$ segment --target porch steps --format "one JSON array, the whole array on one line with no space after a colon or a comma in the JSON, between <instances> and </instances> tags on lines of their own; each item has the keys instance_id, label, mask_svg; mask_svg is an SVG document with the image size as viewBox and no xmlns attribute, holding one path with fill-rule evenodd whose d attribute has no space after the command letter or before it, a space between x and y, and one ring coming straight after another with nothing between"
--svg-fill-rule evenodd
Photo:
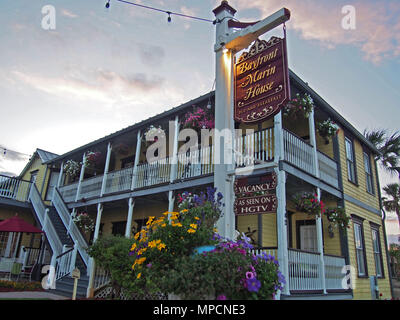
<instances>
[{"instance_id":1,"label":"porch steps","mask_svg":"<svg viewBox=\"0 0 400 320\"><path fill-rule=\"evenodd\" d=\"M56 281L56 289L51 290L50 292L56 294L71 298L72 298L73 289L74 283L74 279L68 275ZM82 275L82 270L81 272L81 277L78 281L77 288L77 292L76 297L77 299L81 298L85 298L87 293L87 288L89 284L89 278L86 274L86 270L84 275Z\"/></svg>"},{"instance_id":2,"label":"porch steps","mask_svg":"<svg viewBox=\"0 0 400 320\"><path fill-rule=\"evenodd\" d=\"M73 242L69 235L68 236L67 231L60 217L55 208L56 207L47 207L49 210L48 215L53 225L62 244L70 246L73 246Z\"/></svg>"}]
</instances>

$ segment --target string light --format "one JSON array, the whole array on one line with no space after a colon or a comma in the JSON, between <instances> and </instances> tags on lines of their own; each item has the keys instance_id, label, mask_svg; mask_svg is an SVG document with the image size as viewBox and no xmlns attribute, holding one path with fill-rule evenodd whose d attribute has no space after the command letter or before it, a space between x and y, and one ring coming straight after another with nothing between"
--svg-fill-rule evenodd
<instances>
[{"instance_id":1,"label":"string light","mask_svg":"<svg viewBox=\"0 0 400 320\"><path fill-rule=\"evenodd\" d=\"M30 155L24 153L9 149L0 146L1 151L2 149L2 153L5 157L7 155L7 151L8 152L14 153L22 155L26 157L30 157Z\"/></svg>"},{"instance_id":2,"label":"string light","mask_svg":"<svg viewBox=\"0 0 400 320\"><path fill-rule=\"evenodd\" d=\"M172 21L171 15L174 15L182 17L187 18L193 19L201 21L208 22L215 24L217 22L212 20L211 20L194 16L187 15L175 12L165 10L153 7L140 4L124 0L115 0L117 1L131 5L132 5L159 12L165 13L168 15L167 19L168 23ZM111 7L110 6L110 0L108 0L105 6L107 8Z\"/></svg>"}]
</instances>

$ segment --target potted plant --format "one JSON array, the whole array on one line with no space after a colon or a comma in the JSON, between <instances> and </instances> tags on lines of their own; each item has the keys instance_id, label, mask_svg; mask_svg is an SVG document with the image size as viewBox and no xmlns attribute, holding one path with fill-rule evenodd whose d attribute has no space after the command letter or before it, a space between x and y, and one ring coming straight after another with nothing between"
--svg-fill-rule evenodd
<instances>
[{"instance_id":1,"label":"potted plant","mask_svg":"<svg viewBox=\"0 0 400 320\"><path fill-rule=\"evenodd\" d=\"M342 208L327 208L325 213L326 213L328 221L332 223L334 226L342 228L342 229L349 228L350 217L347 216L344 209Z\"/></svg>"},{"instance_id":2,"label":"potted plant","mask_svg":"<svg viewBox=\"0 0 400 320\"><path fill-rule=\"evenodd\" d=\"M318 200L318 196L315 194L308 192L303 192L305 193L298 194L293 197L293 201L296 207L296 210L315 216L319 216L322 214L320 213L325 213L324 204L322 201Z\"/></svg>"},{"instance_id":3,"label":"potted plant","mask_svg":"<svg viewBox=\"0 0 400 320\"><path fill-rule=\"evenodd\" d=\"M154 142L158 141L159 138L165 138L165 131L160 127L162 126L155 127L154 125L150 125L150 127L148 128L144 134L144 140L147 146L153 143Z\"/></svg>"},{"instance_id":4,"label":"potted plant","mask_svg":"<svg viewBox=\"0 0 400 320\"><path fill-rule=\"evenodd\" d=\"M94 230L94 221L89 215L87 212L80 212L82 213L77 213L73 218L73 222L83 231L86 233L87 233Z\"/></svg>"},{"instance_id":5,"label":"potted plant","mask_svg":"<svg viewBox=\"0 0 400 320\"><path fill-rule=\"evenodd\" d=\"M291 99L284 107L283 110L283 115L287 117L289 117L298 118L300 115L305 118L308 119L314 107L314 103L312 98L309 94L305 93L306 94L301 95L297 93L295 98Z\"/></svg>"},{"instance_id":6,"label":"potted plant","mask_svg":"<svg viewBox=\"0 0 400 320\"><path fill-rule=\"evenodd\" d=\"M215 224L221 215L222 199L222 194L216 194L216 189L208 188L206 192L198 195L187 192L178 195L178 212L165 212L161 217L150 217L146 224L146 228L135 234L130 251L130 255L134 260L130 276L132 280L131 290L148 293L167 292L172 297L183 299L271 299L277 290L282 288L284 280L278 269L278 263L273 257L266 255L256 256L250 252L251 247L246 236L235 242L221 237L216 233Z\"/></svg>"},{"instance_id":7,"label":"potted plant","mask_svg":"<svg viewBox=\"0 0 400 320\"><path fill-rule=\"evenodd\" d=\"M80 172L81 167L79 163L76 161L72 160L68 160L64 165L64 167L63 169L65 173L70 179L74 179Z\"/></svg>"},{"instance_id":8,"label":"potted plant","mask_svg":"<svg viewBox=\"0 0 400 320\"><path fill-rule=\"evenodd\" d=\"M317 130L320 136L324 138L325 139L325 143L328 144L329 142L329 138L330 138L336 135L339 131L339 126L334 122L330 119L328 119L322 122L317 122Z\"/></svg>"},{"instance_id":9,"label":"potted plant","mask_svg":"<svg viewBox=\"0 0 400 320\"><path fill-rule=\"evenodd\" d=\"M87 153L86 151L85 162L85 167L95 167L99 162L101 158L101 152L96 152L88 151Z\"/></svg>"}]
</instances>

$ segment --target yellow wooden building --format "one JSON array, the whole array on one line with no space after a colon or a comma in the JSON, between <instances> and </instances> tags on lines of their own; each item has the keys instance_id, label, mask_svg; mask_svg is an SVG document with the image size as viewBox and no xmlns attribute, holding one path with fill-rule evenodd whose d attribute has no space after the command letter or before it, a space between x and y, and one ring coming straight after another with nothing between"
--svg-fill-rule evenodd
<instances>
[{"instance_id":1,"label":"yellow wooden building","mask_svg":"<svg viewBox=\"0 0 400 320\"><path fill-rule=\"evenodd\" d=\"M236 231L248 233L254 243L256 252L268 252L277 256L287 283L280 299L391 299L391 290L384 227L382 220L378 174L375 156L379 151L341 115L294 73L290 70L291 94L308 94L313 100L315 107L308 118L300 117L282 116L281 128L275 118L253 126L236 123L235 128L243 130L243 134L235 137L235 176L250 166L249 180L275 171L284 181L283 186L276 195L285 201L285 218L281 221L277 213L235 216L231 211ZM196 148L183 152L178 151L187 140L178 141L180 130L187 113L198 107L213 113L214 93L213 91L177 107L58 156L38 149L17 180L34 183L35 188L30 188L25 198L19 200L31 222L37 222L46 233L48 245L52 257L51 263L56 269L56 291L67 293L72 289L67 276L75 266L79 266L82 275L78 295L91 295L107 281L107 276L97 269L84 248L102 235L111 234L129 237L144 226L148 216L160 216L163 212L176 210L176 195L184 191L199 192L214 184L214 144L206 146L198 144ZM318 194L327 207L341 207L350 219L349 228L334 227L324 214L321 219L297 210L292 197L306 191ZM152 126L161 127L166 135L166 152L153 161L147 161L146 152L148 146L144 134ZM318 133L317 125L329 118L339 126L339 133L328 140ZM74 215L87 212L95 223L94 231L82 232L73 221ZM0 220L13 215L15 210L9 204L0 208ZM254 129L251 133L245 135L245 129ZM0 201L7 201L5 193ZM32 208L35 218L30 213ZM224 199L231 202L235 199Z\"/></svg>"}]
</instances>

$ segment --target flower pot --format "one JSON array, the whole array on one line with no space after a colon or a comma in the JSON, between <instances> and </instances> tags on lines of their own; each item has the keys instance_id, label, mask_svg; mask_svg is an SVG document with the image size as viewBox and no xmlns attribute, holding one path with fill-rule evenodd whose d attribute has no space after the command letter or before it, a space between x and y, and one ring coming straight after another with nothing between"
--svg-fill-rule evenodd
<instances>
[{"instance_id":1,"label":"flower pot","mask_svg":"<svg viewBox=\"0 0 400 320\"><path fill-rule=\"evenodd\" d=\"M203 246L200 246L193 249L193 252L192 256L199 254L201 254L205 252L209 252L214 250L216 247L213 245L207 245Z\"/></svg>"}]
</instances>

